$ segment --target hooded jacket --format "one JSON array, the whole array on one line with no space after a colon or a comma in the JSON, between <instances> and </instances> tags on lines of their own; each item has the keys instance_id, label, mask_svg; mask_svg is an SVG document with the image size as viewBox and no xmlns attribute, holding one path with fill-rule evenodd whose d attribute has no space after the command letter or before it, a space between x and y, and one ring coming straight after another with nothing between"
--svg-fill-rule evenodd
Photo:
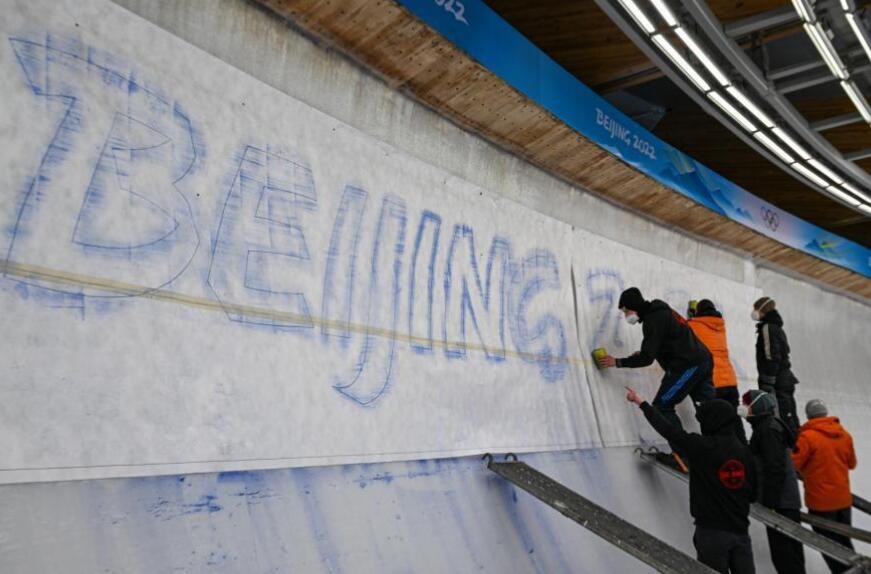
<instances>
[{"instance_id":1,"label":"hooded jacket","mask_svg":"<svg viewBox=\"0 0 871 574\"><path fill-rule=\"evenodd\" d=\"M790 349L783 326L784 322L776 309L767 312L757 324L756 359L760 385L776 386L779 380L783 380L791 374Z\"/></svg>"},{"instance_id":2,"label":"hooded jacket","mask_svg":"<svg viewBox=\"0 0 871 574\"><path fill-rule=\"evenodd\" d=\"M688 320L688 324L697 338L701 341L713 357L713 384L715 388L737 387L737 378L729 357L726 332L725 322L720 313L713 310L704 315L700 314Z\"/></svg>"},{"instance_id":3,"label":"hooded jacket","mask_svg":"<svg viewBox=\"0 0 871 574\"><path fill-rule=\"evenodd\" d=\"M688 433L668 422L656 408L645 401L641 406L644 415L657 432L688 457L690 477L690 511L698 527L734 532L746 535L749 524L748 516L751 502L756 498L756 472L753 457L748 448L738 440L733 431L736 415L735 408L724 400L715 399L701 404L697 410L696 417L700 422L702 434Z\"/></svg>"},{"instance_id":4,"label":"hooded jacket","mask_svg":"<svg viewBox=\"0 0 871 574\"><path fill-rule=\"evenodd\" d=\"M849 471L855 468L857 463L851 435L842 427L837 417L821 417L809 420L801 426L792 457L796 470L803 476L805 489L805 504L809 509L819 511L829 511L849 508L852 504L852 496L850 488Z\"/></svg>"},{"instance_id":5,"label":"hooded jacket","mask_svg":"<svg viewBox=\"0 0 871 574\"><path fill-rule=\"evenodd\" d=\"M801 509L801 502L796 471L790 455L795 439L790 431L783 422L776 418L773 413L747 417L753 430L749 444L758 474L758 501L768 508L796 510Z\"/></svg>"},{"instance_id":6,"label":"hooded jacket","mask_svg":"<svg viewBox=\"0 0 871 574\"><path fill-rule=\"evenodd\" d=\"M665 372L683 370L689 367L713 362L711 356L705 347L696 337L688 326L686 320L661 300L654 300L643 305L636 311L642 326L643 340L639 353L617 360L617 367L628 368L636 368L648 366L656 360Z\"/></svg>"}]
</instances>

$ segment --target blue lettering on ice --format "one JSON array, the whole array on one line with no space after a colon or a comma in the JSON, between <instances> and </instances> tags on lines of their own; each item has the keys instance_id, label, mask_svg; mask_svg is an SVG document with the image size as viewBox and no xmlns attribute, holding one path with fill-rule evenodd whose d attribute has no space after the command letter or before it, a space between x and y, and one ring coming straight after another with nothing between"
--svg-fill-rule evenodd
<instances>
[{"instance_id":1,"label":"blue lettering on ice","mask_svg":"<svg viewBox=\"0 0 871 574\"><path fill-rule=\"evenodd\" d=\"M516 348L526 362L538 363L540 375L548 382L554 382L562 379L566 375L568 347L565 329L560 319L550 312L544 313L531 323L527 316L536 296L547 290L560 290L559 266L554 254L546 249L534 249L513 268L509 301L511 333Z\"/></svg>"},{"instance_id":2,"label":"blue lettering on ice","mask_svg":"<svg viewBox=\"0 0 871 574\"><path fill-rule=\"evenodd\" d=\"M442 241L442 215L422 210L413 238L410 261L405 262L409 214L404 198L386 194L378 212L366 210L370 193L359 187L346 185L340 199L326 253L321 294L306 292L319 254L311 251L307 235L321 201L309 161L266 143L242 146L227 174L207 265L198 273L232 322L305 334L314 332L313 297L320 295L321 342L336 345L348 364L336 368L331 382L338 393L360 405L373 406L391 387L400 326L407 324L411 350L435 358L435 324L438 320L447 358L468 360L469 338L479 343L488 362L506 361L506 331L523 360L537 365L544 381L557 381L567 373L565 328L554 312L551 295L560 290L559 265L551 251L533 248L521 261L513 260L510 240L495 234L486 252L478 253L472 226L453 225L450 241ZM113 57L81 44L48 36L38 41L16 38L9 39L28 88L56 126L32 176L22 188L6 255L7 261L23 265L56 267L59 272L106 279L125 285L124 289L93 283L60 282L5 273L20 299L52 297L51 307L84 309L87 301L96 311L119 307L118 298L145 294L177 280L191 265L200 241L192 207L180 184L201 164L205 153L193 124L180 104L137 77ZM364 228L374 232L361 246ZM373 217L375 228L366 227L366 217Z\"/></svg>"},{"instance_id":3,"label":"blue lettering on ice","mask_svg":"<svg viewBox=\"0 0 871 574\"><path fill-rule=\"evenodd\" d=\"M311 259L302 226L302 213L317 209L317 195L311 170L305 163L283 157L265 149L247 146L243 152L220 216L207 281L231 320L286 329L313 327L309 305L301 286L301 278L311 273ZM284 315L245 312L241 306L283 311Z\"/></svg>"},{"instance_id":4,"label":"blue lettering on ice","mask_svg":"<svg viewBox=\"0 0 871 574\"><path fill-rule=\"evenodd\" d=\"M455 358L466 358L466 325L470 321L489 361L502 361L505 357L505 285L511 260L511 249L508 240L497 236L492 240L487 260L485 282L482 283L475 246L473 230L468 226L456 225L448 252L444 277L445 296L443 330L446 357ZM499 274L494 282L494 273Z\"/></svg>"},{"instance_id":5,"label":"blue lettering on ice","mask_svg":"<svg viewBox=\"0 0 871 574\"><path fill-rule=\"evenodd\" d=\"M366 314L364 318L365 334L350 373L344 377L340 375L334 377L334 388L344 396L362 405L371 405L384 394L388 388L392 377L399 314L400 286L407 216L405 202L397 197L389 196L384 198L376 229L371 261L368 299L365 304Z\"/></svg>"},{"instance_id":6,"label":"blue lettering on ice","mask_svg":"<svg viewBox=\"0 0 871 574\"><path fill-rule=\"evenodd\" d=\"M114 279L142 287L139 292L121 294L94 287L62 285L38 279L15 279L61 293L107 297L130 296L165 286L186 271L198 247L199 238L189 201L176 185L193 170L198 153L191 121L179 105L134 77L133 73L120 71L111 57L72 41L63 41L48 34L43 43L16 38L9 40L29 88L58 119L56 128L34 174L24 189L6 256L13 263L37 265L46 260L63 261L63 271L98 276L112 268ZM95 140L104 142L95 160L92 149ZM75 173L91 173L89 178L75 179ZM88 97L98 93L100 106Z\"/></svg>"},{"instance_id":7,"label":"blue lettering on ice","mask_svg":"<svg viewBox=\"0 0 871 574\"><path fill-rule=\"evenodd\" d=\"M409 282L408 311L408 331L410 336L414 338L410 345L413 350L420 354L433 352L433 310L435 279L435 270L442 218L437 214L427 210L422 214L413 249ZM424 296L418 296L417 291L420 285L425 285L426 291ZM420 256L426 259L419 265ZM426 343L419 343L418 339L425 339Z\"/></svg>"},{"instance_id":8,"label":"blue lettering on ice","mask_svg":"<svg viewBox=\"0 0 871 574\"><path fill-rule=\"evenodd\" d=\"M585 279L585 284L588 302L595 306L595 312L591 314L601 316L594 332L588 348L594 348L612 343L619 349L624 346L624 342L620 335L622 322L619 318L619 311L617 307L620 295L625 289L625 283L619 272L613 269L602 268L590 270Z\"/></svg>"}]
</instances>

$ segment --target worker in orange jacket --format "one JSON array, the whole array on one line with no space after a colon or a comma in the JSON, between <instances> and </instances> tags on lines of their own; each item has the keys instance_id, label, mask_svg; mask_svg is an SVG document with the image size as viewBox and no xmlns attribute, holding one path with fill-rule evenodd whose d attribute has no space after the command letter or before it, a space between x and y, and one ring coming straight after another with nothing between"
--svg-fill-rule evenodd
<instances>
[{"instance_id":1,"label":"worker in orange jacket","mask_svg":"<svg viewBox=\"0 0 871 574\"><path fill-rule=\"evenodd\" d=\"M688 324L695 335L705 346L713 356L713 382L716 398L725 400L737 409L739 404L739 393L737 385L737 378L729 357L725 322L721 314L716 308L713 302L707 299L702 299L695 305L691 302L688 313L689 318ZM743 443L747 444L746 432L740 418L736 418L736 434Z\"/></svg>"},{"instance_id":2,"label":"worker in orange jacket","mask_svg":"<svg viewBox=\"0 0 871 574\"><path fill-rule=\"evenodd\" d=\"M795 448L791 456L795 467L804 480L805 503L811 514L848 525L851 525L851 508L853 500L850 486L849 471L855 468L857 463L851 435L842 427L838 418L828 416L826 405L817 398L808 402L806 406L807 422L800 427ZM849 548L853 547L850 538L827 531L814 526L815 531ZM849 567L824 556L832 573L845 572Z\"/></svg>"}]
</instances>

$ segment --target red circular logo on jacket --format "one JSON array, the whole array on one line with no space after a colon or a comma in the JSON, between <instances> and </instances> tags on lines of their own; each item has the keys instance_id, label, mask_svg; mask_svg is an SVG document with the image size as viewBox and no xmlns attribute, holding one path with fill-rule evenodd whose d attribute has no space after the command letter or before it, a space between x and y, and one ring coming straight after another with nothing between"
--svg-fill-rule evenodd
<instances>
[{"instance_id":1,"label":"red circular logo on jacket","mask_svg":"<svg viewBox=\"0 0 871 574\"><path fill-rule=\"evenodd\" d=\"M738 489L744 486L746 477L746 472L744 464L738 460L734 459L729 459L719 468L718 473L719 480L727 489L734 490Z\"/></svg>"}]
</instances>

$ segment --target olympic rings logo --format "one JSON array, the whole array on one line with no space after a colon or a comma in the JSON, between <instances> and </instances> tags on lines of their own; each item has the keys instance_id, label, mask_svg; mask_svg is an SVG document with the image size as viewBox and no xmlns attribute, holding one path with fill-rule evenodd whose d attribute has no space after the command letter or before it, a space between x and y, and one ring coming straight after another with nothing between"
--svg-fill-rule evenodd
<instances>
[{"instance_id":1,"label":"olympic rings logo","mask_svg":"<svg viewBox=\"0 0 871 574\"><path fill-rule=\"evenodd\" d=\"M761 215L764 222L772 231L776 231L779 226L779 216L777 212L769 208L762 206L760 210Z\"/></svg>"}]
</instances>

